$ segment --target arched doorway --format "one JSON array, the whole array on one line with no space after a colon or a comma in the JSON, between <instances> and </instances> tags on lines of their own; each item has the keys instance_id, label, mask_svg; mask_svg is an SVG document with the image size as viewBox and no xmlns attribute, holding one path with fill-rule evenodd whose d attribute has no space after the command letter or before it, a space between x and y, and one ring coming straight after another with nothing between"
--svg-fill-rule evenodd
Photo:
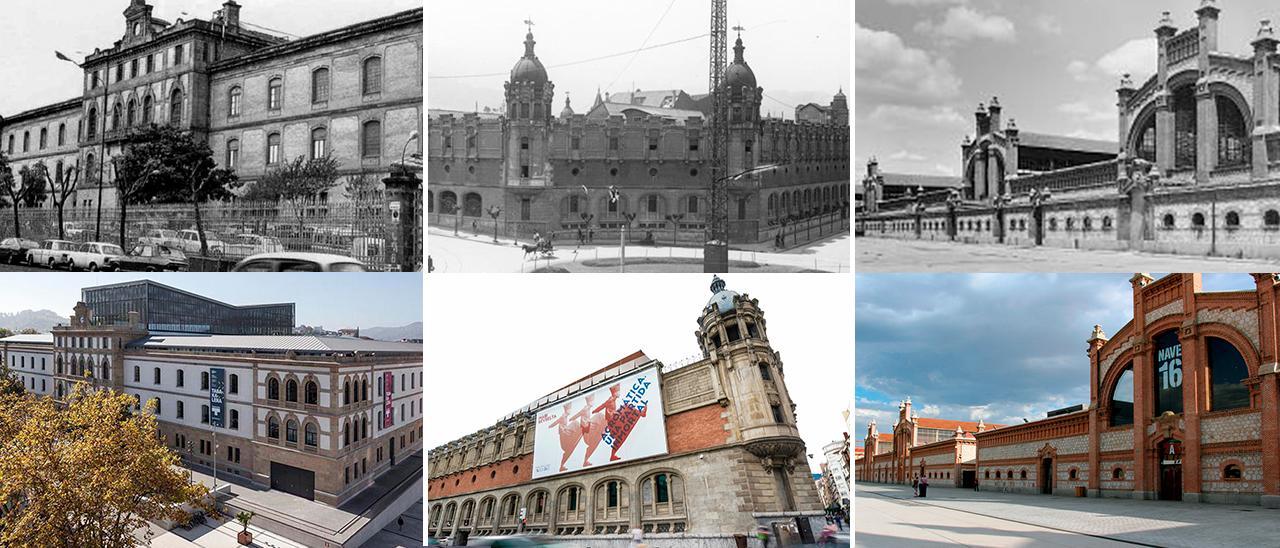
<instances>
[{"instance_id":1,"label":"arched doorway","mask_svg":"<svg viewBox=\"0 0 1280 548\"><path fill-rule=\"evenodd\" d=\"M1041 460L1039 479L1040 494L1052 495L1053 491L1054 469L1052 457L1043 457Z\"/></svg>"},{"instance_id":2,"label":"arched doorway","mask_svg":"<svg viewBox=\"0 0 1280 548\"><path fill-rule=\"evenodd\" d=\"M1159 473L1158 499L1163 500L1182 501L1182 444L1180 440L1169 438L1159 442L1157 454Z\"/></svg>"}]
</instances>

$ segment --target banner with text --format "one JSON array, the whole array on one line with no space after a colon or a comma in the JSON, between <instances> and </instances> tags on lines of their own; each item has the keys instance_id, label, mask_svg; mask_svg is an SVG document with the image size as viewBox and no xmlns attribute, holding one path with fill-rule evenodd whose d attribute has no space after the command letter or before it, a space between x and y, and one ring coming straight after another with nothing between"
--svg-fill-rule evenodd
<instances>
[{"instance_id":1,"label":"banner with text","mask_svg":"<svg viewBox=\"0 0 1280 548\"><path fill-rule=\"evenodd\" d=\"M209 373L210 377L209 390L210 412L210 423L213 428L222 428L224 424L225 392L225 369L221 368L211 368Z\"/></svg>"},{"instance_id":2,"label":"banner with text","mask_svg":"<svg viewBox=\"0 0 1280 548\"><path fill-rule=\"evenodd\" d=\"M384 408L382 428L390 428L394 423L394 407L393 402L394 374L391 372L384 372L383 387L383 404Z\"/></svg>"},{"instance_id":3,"label":"banner with text","mask_svg":"<svg viewBox=\"0 0 1280 548\"><path fill-rule=\"evenodd\" d=\"M664 418L658 369L651 368L611 380L573 398L538 411L535 437L533 478L537 478L667 453Z\"/></svg>"}]
</instances>

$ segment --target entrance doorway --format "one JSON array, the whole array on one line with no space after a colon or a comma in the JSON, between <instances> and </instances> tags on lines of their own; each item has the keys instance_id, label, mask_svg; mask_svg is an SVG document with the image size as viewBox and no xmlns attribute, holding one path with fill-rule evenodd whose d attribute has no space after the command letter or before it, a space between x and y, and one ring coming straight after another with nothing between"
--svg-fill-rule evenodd
<instances>
[{"instance_id":1,"label":"entrance doorway","mask_svg":"<svg viewBox=\"0 0 1280 548\"><path fill-rule=\"evenodd\" d=\"M962 472L961 488L974 488L976 481L976 471L967 470Z\"/></svg>"},{"instance_id":2,"label":"entrance doorway","mask_svg":"<svg viewBox=\"0 0 1280 548\"><path fill-rule=\"evenodd\" d=\"M1159 500L1182 501L1182 462L1181 443L1173 438L1161 443L1158 447L1159 451L1159 477L1158 496Z\"/></svg>"},{"instance_id":3,"label":"entrance doorway","mask_svg":"<svg viewBox=\"0 0 1280 548\"><path fill-rule=\"evenodd\" d=\"M1037 206L1033 211L1033 225L1035 236L1035 245L1039 246L1043 244L1043 209Z\"/></svg>"},{"instance_id":4,"label":"entrance doorway","mask_svg":"<svg viewBox=\"0 0 1280 548\"><path fill-rule=\"evenodd\" d=\"M270 481L271 489L286 492L310 500L314 500L314 472L276 462L270 462L271 477Z\"/></svg>"},{"instance_id":5,"label":"entrance doorway","mask_svg":"<svg viewBox=\"0 0 1280 548\"><path fill-rule=\"evenodd\" d=\"M1043 458L1041 464L1039 477L1040 483L1040 490L1041 494L1053 494L1053 459L1049 458Z\"/></svg>"}]
</instances>

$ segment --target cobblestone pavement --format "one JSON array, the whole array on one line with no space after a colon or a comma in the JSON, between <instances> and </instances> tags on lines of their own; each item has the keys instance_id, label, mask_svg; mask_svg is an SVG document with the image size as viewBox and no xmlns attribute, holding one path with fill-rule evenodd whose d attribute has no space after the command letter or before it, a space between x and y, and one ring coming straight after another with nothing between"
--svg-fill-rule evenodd
<instances>
[{"instance_id":1,"label":"cobblestone pavement","mask_svg":"<svg viewBox=\"0 0 1280 548\"><path fill-rule=\"evenodd\" d=\"M1026 525L1150 546L1198 548L1236 546L1260 547L1280 545L1280 510L1244 505L1209 504L1103 498L1077 498L1057 496L1011 494L936 487L930 489L928 499L913 499L910 487L904 486L858 483L856 487L857 503L855 521L861 546L862 519L871 518L861 514L863 501L885 500L906 501Z\"/></svg>"},{"instance_id":2,"label":"cobblestone pavement","mask_svg":"<svg viewBox=\"0 0 1280 548\"><path fill-rule=\"evenodd\" d=\"M959 272L1270 272L1280 267L1280 263L1262 260L1242 260L1217 257L1181 256L1123 251L1078 250L1042 247L1037 248L987 244L969 244L860 237L854 240L857 272L893 272L916 271Z\"/></svg>"}]
</instances>

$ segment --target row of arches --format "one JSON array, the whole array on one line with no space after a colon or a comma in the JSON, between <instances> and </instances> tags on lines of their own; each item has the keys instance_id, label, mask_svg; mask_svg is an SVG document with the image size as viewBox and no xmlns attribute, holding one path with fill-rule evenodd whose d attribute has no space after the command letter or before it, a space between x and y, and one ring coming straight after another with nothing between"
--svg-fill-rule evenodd
<instances>
[{"instance_id":1,"label":"row of arches","mask_svg":"<svg viewBox=\"0 0 1280 548\"><path fill-rule=\"evenodd\" d=\"M65 369L67 375L76 376L94 376L103 380L111 380L111 356L99 355L67 355L64 362L64 355L60 353L55 355L55 375L63 375Z\"/></svg>"},{"instance_id":2,"label":"row of arches","mask_svg":"<svg viewBox=\"0 0 1280 548\"><path fill-rule=\"evenodd\" d=\"M1280 211L1271 209L1264 212L1260 219L1262 222L1261 227L1265 229L1280 230ZM1240 212L1233 210L1228 210L1223 217L1224 227L1229 230L1243 227ZM1205 213L1196 211L1191 214L1189 220L1191 229L1206 229L1207 218ZM1179 227L1176 214L1166 212L1161 219L1161 227L1165 229L1174 229Z\"/></svg>"},{"instance_id":3,"label":"row of arches","mask_svg":"<svg viewBox=\"0 0 1280 548\"><path fill-rule=\"evenodd\" d=\"M300 422L297 418L290 416L283 420L284 429L283 438L285 445L299 446L299 426L302 426L301 446L318 450L318 442L319 426L317 420L309 417ZM272 411L267 418L267 437L278 442L282 439L281 426L283 421Z\"/></svg>"},{"instance_id":4,"label":"row of arches","mask_svg":"<svg viewBox=\"0 0 1280 548\"><path fill-rule=\"evenodd\" d=\"M790 192L778 192L770 193L767 199L767 214L769 218L774 218L791 215L797 215L835 208L843 207L848 201L849 195L849 185L826 185L825 186L797 189Z\"/></svg>"},{"instance_id":5,"label":"row of arches","mask_svg":"<svg viewBox=\"0 0 1280 548\"><path fill-rule=\"evenodd\" d=\"M1207 86L1216 120L1216 144L1217 152L1214 165L1218 168L1246 167L1251 162L1252 148L1250 133L1252 116L1246 98L1232 85L1215 81ZM1195 76L1187 72L1170 78L1170 109L1173 115L1173 165L1175 169L1191 169L1196 167L1198 151L1199 112ZM1145 106L1135 118L1128 145L1130 151L1137 156L1153 163L1157 161L1159 136L1156 129L1157 105L1154 101Z\"/></svg>"},{"instance_id":6,"label":"row of arches","mask_svg":"<svg viewBox=\"0 0 1280 548\"><path fill-rule=\"evenodd\" d=\"M48 127L40 127L38 135L38 150L45 150L48 145ZM57 129L56 142L56 146L65 146L66 142L66 127L65 123L59 123ZM31 130L24 130L23 133L21 152L25 153L30 151L31 145ZM15 134L11 133L8 137L7 148L6 154L11 155L15 154Z\"/></svg>"},{"instance_id":7,"label":"row of arches","mask_svg":"<svg viewBox=\"0 0 1280 548\"><path fill-rule=\"evenodd\" d=\"M558 487L554 493L546 487L534 488L526 493L510 492L499 496L493 495L434 503L430 509L429 534L436 538L463 533L471 537L529 532L551 533L557 535L598 534L614 534L627 532L638 522L646 533L684 532L688 526L684 478L670 469L649 472L641 476L636 487L625 478L613 476L600 479L590 486L575 482ZM522 507L526 513L524 523L520 524L519 511Z\"/></svg>"},{"instance_id":8,"label":"row of arches","mask_svg":"<svg viewBox=\"0 0 1280 548\"><path fill-rule=\"evenodd\" d=\"M315 380L314 375L310 375L301 383L291 374L286 377L283 383L277 374L270 373L267 380L267 399L272 400L299 403L299 387L301 386L302 392L301 403L308 405L319 405L319 383ZM283 384L283 399L281 390Z\"/></svg>"},{"instance_id":9,"label":"row of arches","mask_svg":"<svg viewBox=\"0 0 1280 548\"><path fill-rule=\"evenodd\" d=\"M155 122L155 114L156 106L152 95L149 91L139 102L136 97L130 97L126 104L117 99L110 111L111 129L116 130L149 125ZM172 125L178 125L182 123L185 101L185 95L181 87L175 87L168 96L168 123ZM89 108L87 118L86 137L90 139L96 138L98 131L99 112L96 104Z\"/></svg>"}]
</instances>

